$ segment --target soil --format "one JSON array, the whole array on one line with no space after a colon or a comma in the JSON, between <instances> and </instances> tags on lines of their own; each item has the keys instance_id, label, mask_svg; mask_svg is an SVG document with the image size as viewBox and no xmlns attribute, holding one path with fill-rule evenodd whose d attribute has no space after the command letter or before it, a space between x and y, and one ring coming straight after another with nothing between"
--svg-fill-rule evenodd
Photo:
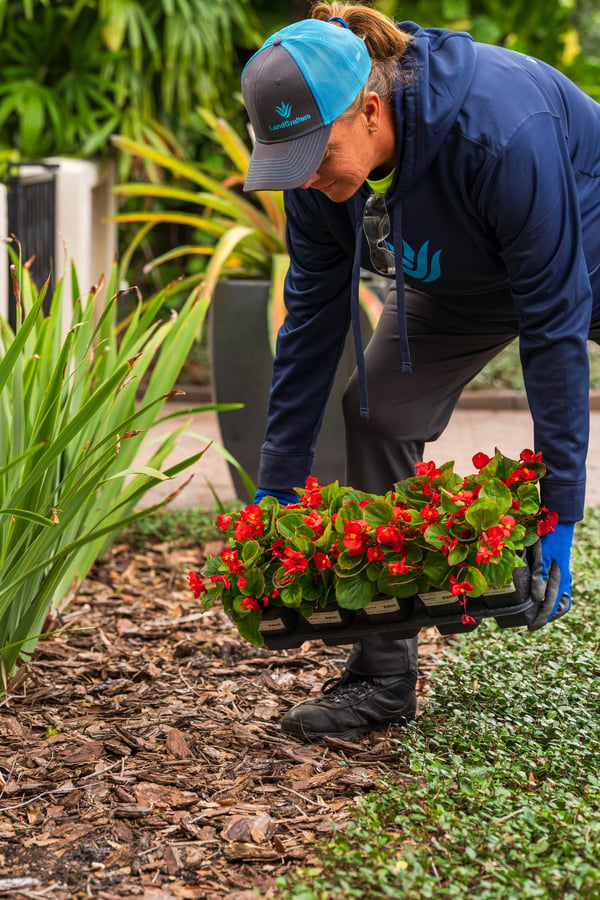
<instances>
[{"instance_id":1,"label":"soil","mask_svg":"<svg viewBox=\"0 0 600 900\"><path fill-rule=\"evenodd\" d=\"M263 898L276 897L276 878L314 861L320 844L350 821L357 798L375 787L381 773L402 780L401 727L391 727L356 744L331 740L308 746L280 734L279 718L292 704L318 693L323 682L342 673L348 649L312 641L293 651L269 652L244 643L221 610L200 613L184 578L189 570L198 570L206 553L216 554L223 545L164 544L141 550L122 542L95 566L67 610L49 623L58 632L38 644L33 660L19 670L0 702L0 897L65 899L104 898L256 900L255 887ZM421 633L419 697L422 712L428 678L444 638L433 630Z\"/></svg>"}]
</instances>

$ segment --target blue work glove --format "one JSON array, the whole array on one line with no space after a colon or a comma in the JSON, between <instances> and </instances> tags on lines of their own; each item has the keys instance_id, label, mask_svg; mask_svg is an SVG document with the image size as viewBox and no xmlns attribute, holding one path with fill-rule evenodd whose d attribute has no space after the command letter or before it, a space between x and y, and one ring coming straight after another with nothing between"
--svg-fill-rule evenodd
<instances>
[{"instance_id":1,"label":"blue work glove","mask_svg":"<svg viewBox=\"0 0 600 900\"><path fill-rule=\"evenodd\" d=\"M297 503L299 499L295 493L273 490L258 489L254 496L254 503L258 505L263 498L269 496L275 498L279 502L281 506L285 506Z\"/></svg>"},{"instance_id":2,"label":"blue work glove","mask_svg":"<svg viewBox=\"0 0 600 900\"><path fill-rule=\"evenodd\" d=\"M571 598L572 578L570 570L570 560L574 531L574 523L558 523L553 531L543 535L533 549L533 559L531 567L531 598L540 604L536 618L528 627L531 632L536 630L568 613L571 608Z\"/></svg>"}]
</instances>

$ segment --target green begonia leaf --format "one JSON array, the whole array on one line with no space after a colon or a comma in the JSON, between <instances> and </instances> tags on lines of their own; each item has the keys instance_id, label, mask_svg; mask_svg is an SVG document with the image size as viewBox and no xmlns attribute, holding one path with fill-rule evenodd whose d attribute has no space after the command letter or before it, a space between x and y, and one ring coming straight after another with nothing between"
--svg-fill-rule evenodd
<instances>
[{"instance_id":1,"label":"green begonia leaf","mask_svg":"<svg viewBox=\"0 0 600 900\"><path fill-rule=\"evenodd\" d=\"M281 589L280 596L284 605L290 607L299 607L302 600L302 591L301 586L298 582L295 582Z\"/></svg>"},{"instance_id":2,"label":"green begonia leaf","mask_svg":"<svg viewBox=\"0 0 600 900\"><path fill-rule=\"evenodd\" d=\"M469 552L469 546L465 544L458 544L452 548L447 557L448 564L451 566L457 565L465 560Z\"/></svg>"},{"instance_id":3,"label":"green begonia leaf","mask_svg":"<svg viewBox=\"0 0 600 900\"><path fill-rule=\"evenodd\" d=\"M384 502L372 502L363 509L363 516L366 522L376 527L382 525L386 525L393 519L393 509L392 505Z\"/></svg>"},{"instance_id":4,"label":"green begonia leaf","mask_svg":"<svg viewBox=\"0 0 600 900\"><path fill-rule=\"evenodd\" d=\"M261 569L255 568L248 571L246 575L246 584L242 591L246 596L253 596L260 599L265 593L265 580Z\"/></svg>"},{"instance_id":5,"label":"green begonia leaf","mask_svg":"<svg viewBox=\"0 0 600 900\"><path fill-rule=\"evenodd\" d=\"M280 535L289 538L293 538L296 532L296 529L304 525L303 519L301 514L295 511L287 514L282 514L278 521L277 528Z\"/></svg>"},{"instance_id":6,"label":"green begonia leaf","mask_svg":"<svg viewBox=\"0 0 600 900\"><path fill-rule=\"evenodd\" d=\"M248 540L243 544L241 557L245 567L248 568L259 558L261 551L259 543L254 540Z\"/></svg>"},{"instance_id":7,"label":"green begonia leaf","mask_svg":"<svg viewBox=\"0 0 600 900\"><path fill-rule=\"evenodd\" d=\"M377 592L386 595L394 596L400 598L404 598L412 596L417 593L418 579L418 573L412 572L407 575L392 575L386 570L381 572L377 585Z\"/></svg>"},{"instance_id":8,"label":"green begonia leaf","mask_svg":"<svg viewBox=\"0 0 600 900\"><path fill-rule=\"evenodd\" d=\"M467 510L465 514L466 519L477 531L486 530L498 524L503 513L502 509L495 501L484 498L475 500Z\"/></svg>"},{"instance_id":9,"label":"green begonia leaf","mask_svg":"<svg viewBox=\"0 0 600 900\"><path fill-rule=\"evenodd\" d=\"M493 478L483 486L479 494L479 499L488 499L495 502L503 513L507 512L511 507L513 498L510 490L506 485L497 478Z\"/></svg>"},{"instance_id":10,"label":"green begonia leaf","mask_svg":"<svg viewBox=\"0 0 600 900\"><path fill-rule=\"evenodd\" d=\"M473 589L467 592L469 596L480 596L488 587L488 582L480 569L473 567L468 567L461 580L467 581L472 584Z\"/></svg>"},{"instance_id":11,"label":"green begonia leaf","mask_svg":"<svg viewBox=\"0 0 600 900\"><path fill-rule=\"evenodd\" d=\"M368 604L373 598L377 591L376 585L364 575L348 579L344 579L338 582L336 594L337 601L340 606L347 609L357 609L362 608Z\"/></svg>"},{"instance_id":12,"label":"green begonia leaf","mask_svg":"<svg viewBox=\"0 0 600 900\"><path fill-rule=\"evenodd\" d=\"M446 557L437 552L429 551L426 556L423 568L424 574L432 585L437 588L446 588L449 582L450 571Z\"/></svg>"},{"instance_id":13,"label":"green begonia leaf","mask_svg":"<svg viewBox=\"0 0 600 900\"><path fill-rule=\"evenodd\" d=\"M239 634L246 640L253 645L259 647L264 646L264 639L259 629L261 618L261 614L260 610L251 610L248 615L238 621L237 626Z\"/></svg>"}]
</instances>

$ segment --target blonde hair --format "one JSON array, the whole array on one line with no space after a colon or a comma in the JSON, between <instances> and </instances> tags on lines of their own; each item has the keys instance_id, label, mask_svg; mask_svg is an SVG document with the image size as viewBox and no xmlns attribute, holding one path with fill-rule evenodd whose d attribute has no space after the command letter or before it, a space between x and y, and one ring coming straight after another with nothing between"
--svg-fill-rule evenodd
<instances>
[{"instance_id":1,"label":"blonde hair","mask_svg":"<svg viewBox=\"0 0 600 900\"><path fill-rule=\"evenodd\" d=\"M388 103L397 85L408 83L412 74L399 65L412 38L409 34L398 29L392 19L381 12L365 5L339 2L321 2L317 0L311 11L311 18L327 21L334 16L342 18L353 32L364 40L372 62L372 69L366 83L353 102L340 118L350 118L362 110L367 93L373 91Z\"/></svg>"}]
</instances>

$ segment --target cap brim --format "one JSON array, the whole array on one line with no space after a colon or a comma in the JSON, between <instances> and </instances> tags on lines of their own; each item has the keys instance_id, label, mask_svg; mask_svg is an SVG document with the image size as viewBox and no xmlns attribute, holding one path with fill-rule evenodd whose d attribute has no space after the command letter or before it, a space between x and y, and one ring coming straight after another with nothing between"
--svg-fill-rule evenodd
<instances>
[{"instance_id":1,"label":"cap brim","mask_svg":"<svg viewBox=\"0 0 600 900\"><path fill-rule=\"evenodd\" d=\"M266 143L256 140L244 185L244 191L259 190L285 190L299 187L314 175L324 156L331 130L331 125L326 125L307 134L288 141Z\"/></svg>"}]
</instances>

